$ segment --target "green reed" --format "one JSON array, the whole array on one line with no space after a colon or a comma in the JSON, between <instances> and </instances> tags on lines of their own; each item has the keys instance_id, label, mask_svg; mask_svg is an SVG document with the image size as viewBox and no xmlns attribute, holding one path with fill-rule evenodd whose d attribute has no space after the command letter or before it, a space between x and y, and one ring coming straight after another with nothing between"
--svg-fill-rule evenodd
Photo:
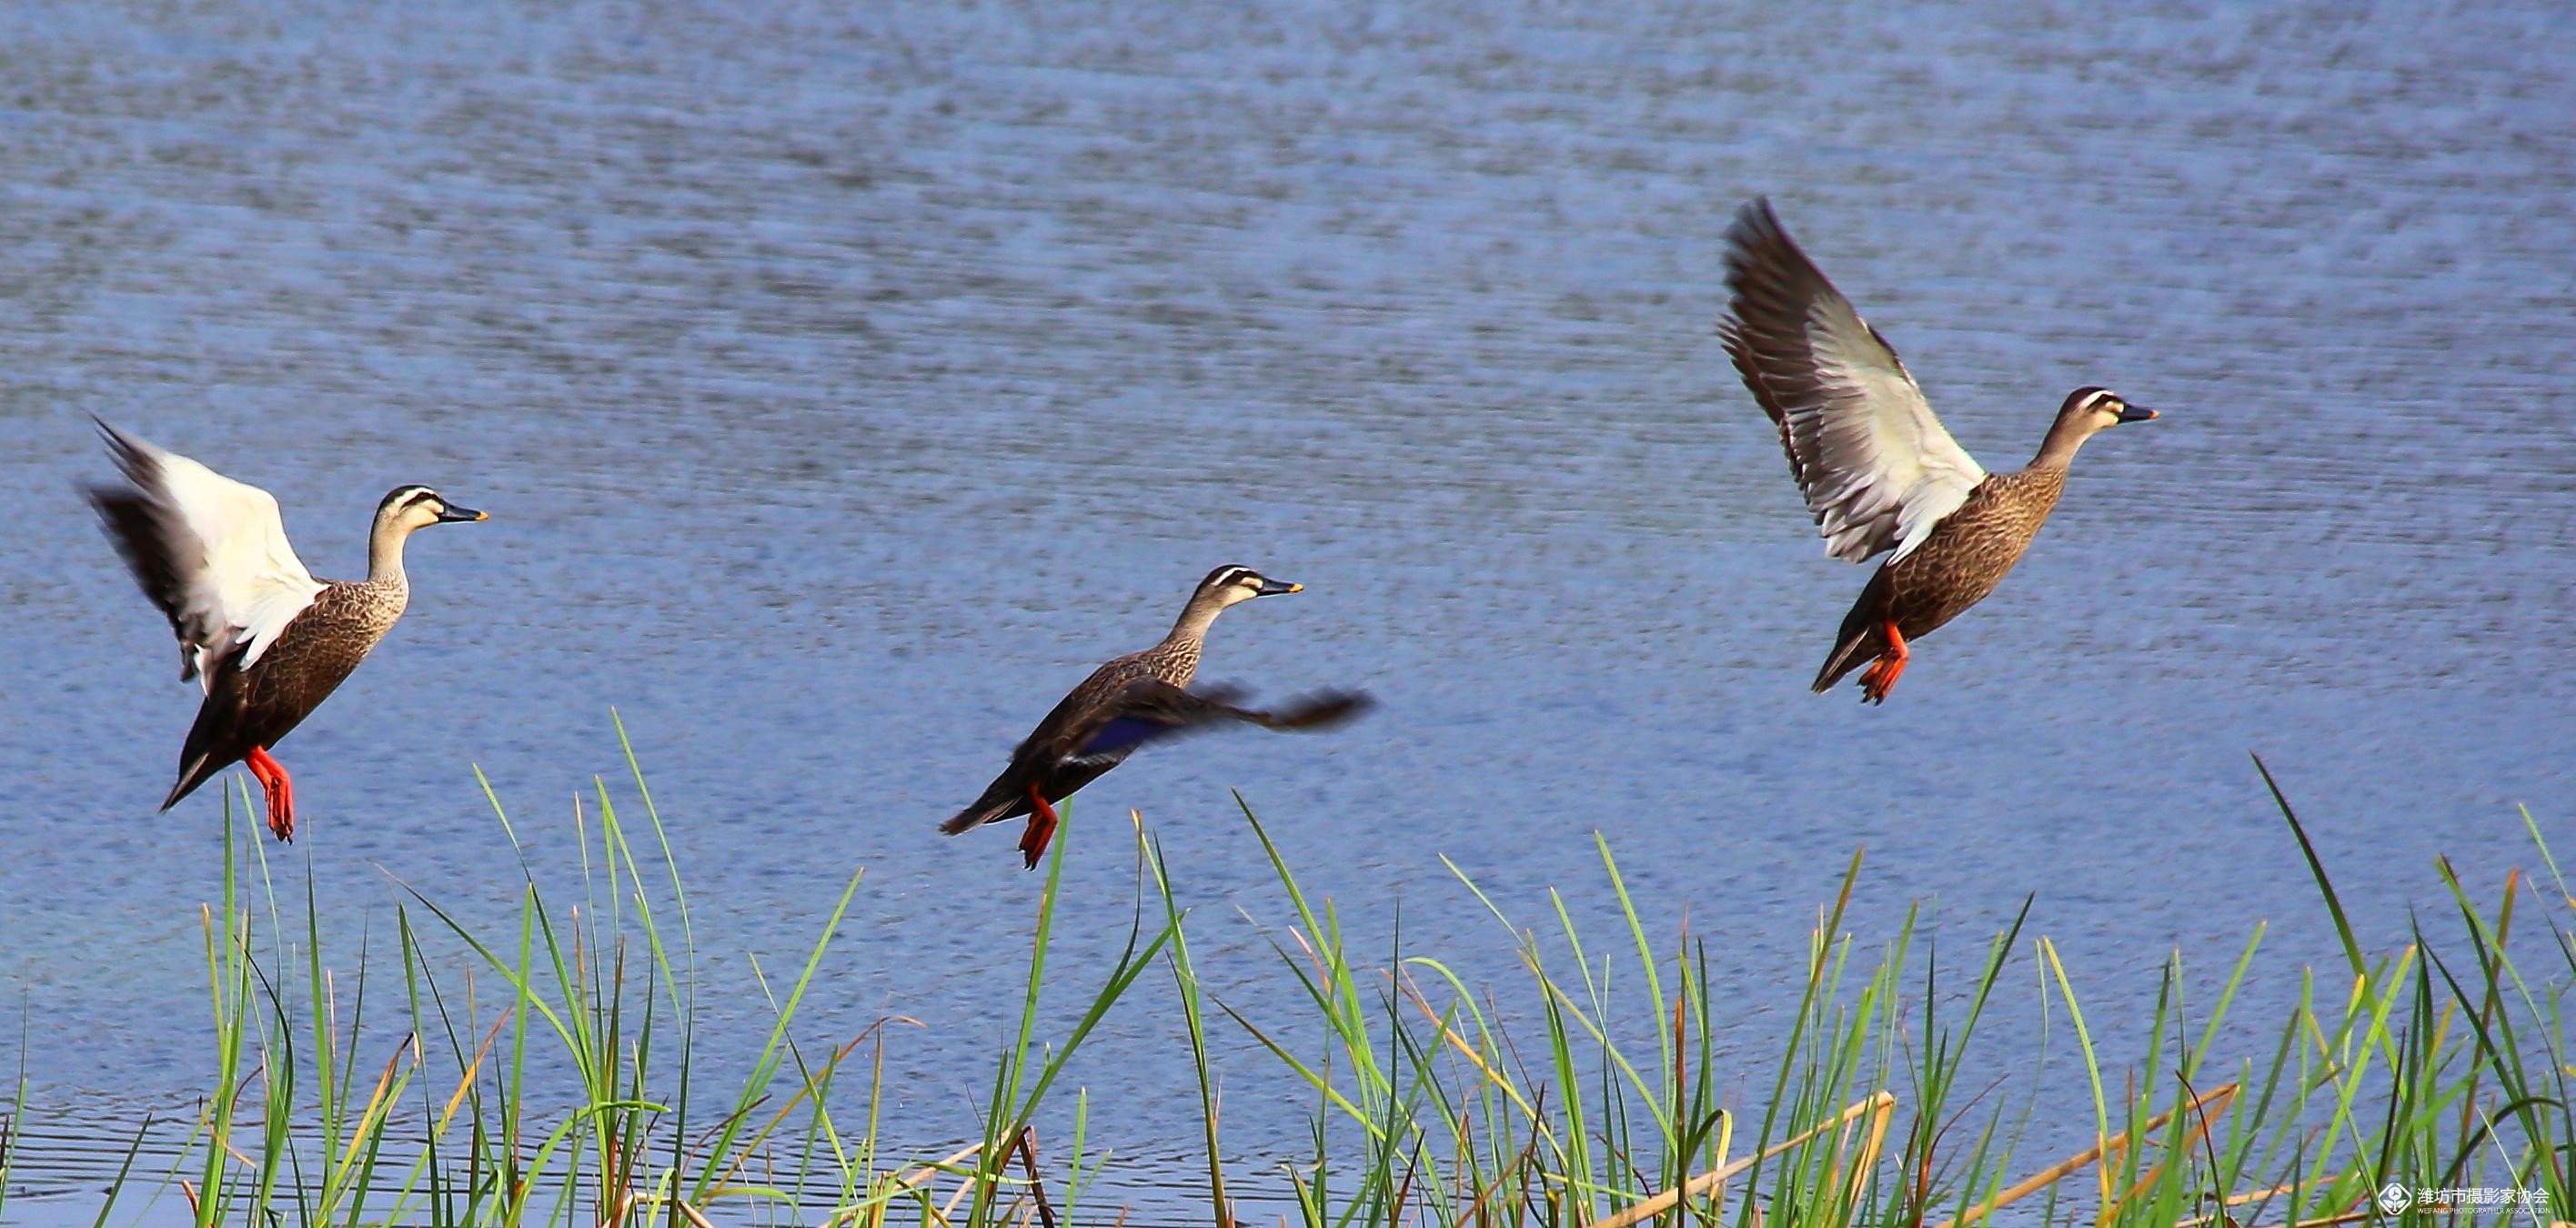
<instances>
[{"instance_id":1,"label":"green reed","mask_svg":"<svg viewBox=\"0 0 2576 1228\"><path fill-rule=\"evenodd\" d=\"M855 872L818 918L816 936L783 977L752 956L749 971L771 1021L764 1043L750 1055L702 1052L697 1029L701 959L665 825L620 728L633 793L623 798L601 779L573 809L578 851L573 867L540 865L487 781L483 791L522 880L511 922L482 930L428 889L395 881L390 946L363 924L354 937L331 929L306 876L300 918L291 919L257 828L235 822L251 803L227 797L220 902L201 908L213 1059L204 1106L174 1165L157 1177L129 1166L111 1185L101 1219L123 1199L183 1198L195 1223L362 1224L1001 1222L1025 1209L1031 1182L1007 1176L1007 1158L1071 1053L1130 983L1150 968L1168 932L1137 943L1067 1037L1039 1037L1035 1004L1053 919L1060 856L1037 908L1028 990L1015 1044L1000 1057L984 1143L944 1157L919 1156L879 1138L886 1022L819 1045L795 1021L862 879ZM5 1140L24 1118L22 1105L0 1129Z\"/></svg>"},{"instance_id":2,"label":"green reed","mask_svg":"<svg viewBox=\"0 0 2576 1228\"><path fill-rule=\"evenodd\" d=\"M1310 896L1246 808L1297 920L1271 946L1306 1003L1291 1020L1255 1020L1219 1007L1315 1094L1311 1150L1290 1164L1302 1224L1621 1225L1644 1222L1767 1225L2078 1223L2184 1228L2375 1221L2374 1192L2393 1178L2428 1187L2512 1187L2546 1194L2547 1206L2408 1209L2406 1221L2546 1224L2576 1214L2576 1069L2565 1039L2576 968L2576 906L2535 823L2522 815L2545 880L2512 875L2482 904L2441 864L2457 924L2416 923L2399 946L2368 956L2294 810L2274 791L2280 817L2303 849L2340 943L2339 962L2303 972L2288 1015L2268 1023L2235 1017L2263 935L2257 930L2208 986L2175 950L2158 970L2142 1051L2106 1053L2060 948L2045 935L2026 937L2030 904L1991 937L1956 992L1953 969L1917 949L1921 916L1911 909L1890 938L1867 945L1844 924L1862 861L1856 853L1811 935L1800 998L1764 1080L1721 1087L1718 1037L1728 1009L1708 984L1704 941L1687 931L1655 942L1608 846L1596 838L1600 884L1625 923L1606 939L1580 932L1561 893L1535 926L1511 918L1453 864L1459 884L1515 942L1519 980L1472 985L1440 957L1398 947L1372 963L1350 951L1333 901ZM2068 1155L2028 1155L2026 1128L2042 1104L2089 1113L2093 1143ZM2038 1023L2039 1053L1976 1053L1970 1042L2008 1007ZM2514 926L2545 928L2546 964L2526 975L2507 952ZM2070 1032L2080 1068L2054 1073L2046 1060L2050 1028Z\"/></svg>"},{"instance_id":3,"label":"green reed","mask_svg":"<svg viewBox=\"0 0 2576 1228\"><path fill-rule=\"evenodd\" d=\"M1876 939L1851 932L1859 853L1817 915L1785 1026L1749 1060L1742 1007L1710 983L1707 941L1684 925L1659 939L1606 842L1595 838L1598 880L1550 892L1536 917L1513 917L1454 864L1461 906L1485 913L1513 948L1515 970L1488 982L1393 930L1382 952L1355 951L1341 906L1309 890L1240 798L1294 922L1271 933L1266 967L1296 1003L1269 1016L1224 1000L1203 977L1161 844L1136 824L1137 901L1122 951L1059 1035L1039 1013L1073 819L1055 842L1035 904L1016 1028L996 1055L972 1142L944 1154L884 1136L886 1025L819 1038L797 1018L863 878L849 877L792 965L748 964L770 1028L752 1053L706 1053L697 1024L705 962L661 814L620 728L628 781L594 781L571 815L579 852L562 866L533 853L488 781L483 790L521 881L506 921L480 927L429 888L395 882L389 926L325 917L307 874L299 901L229 797L220 900L200 909L212 1059L202 1107L177 1162L148 1160L140 1127L98 1215L176 1196L199 1224L991 1224L1114 1222L1127 1210L1081 1203L1122 1140L1093 1121L1086 1092L1061 1085L1067 1061L1145 974L1171 977L1199 1090L1203 1159L1164 1178L1177 1205L1224 1226L1245 1194L1287 1198L1300 1225L1936 1225L2049 1223L2226 1228L2375 1221L2374 1194L2392 1176L2427 1186L2514 1186L2546 1192L2547 1208L2409 1211L2406 1222L2546 1223L2575 1213L2576 1064L2565 1039L2576 970L2576 902L2527 812L2538 873L2475 889L2438 865L2451 916L2419 918L2399 940L2366 947L2287 798L2272 797L2338 936L2328 962L2304 969L2278 1018L2240 1017L2263 933L2214 961L2176 950L2157 969L2145 1018L2118 1019L2130 1050L2111 1052L2084 974L2021 910L1962 965L1940 957L1917 910ZM1313 1096L1304 1153L1229 1169L1220 1156L1217 1030L1236 1032ZM2032 1121L2088 1118L2089 1146L2032 1152ZM5 1197L25 1121L25 1071L0 1136L0 1197ZM2009 1017L2039 1039L2029 1053L1978 1038ZM1071 1129L1037 1157L1032 1128L1047 1104ZM1584 932L1579 902L1615 905L1607 932Z\"/></svg>"}]
</instances>

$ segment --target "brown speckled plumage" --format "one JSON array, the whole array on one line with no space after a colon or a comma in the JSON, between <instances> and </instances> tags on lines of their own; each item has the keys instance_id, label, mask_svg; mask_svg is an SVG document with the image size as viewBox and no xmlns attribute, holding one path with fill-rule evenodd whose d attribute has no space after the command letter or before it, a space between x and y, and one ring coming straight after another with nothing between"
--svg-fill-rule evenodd
<instances>
[{"instance_id":1,"label":"brown speckled plumage","mask_svg":"<svg viewBox=\"0 0 2576 1228\"><path fill-rule=\"evenodd\" d=\"M951 833L1032 813L1028 786L1034 783L1051 803L1063 800L1126 759L1134 746L1095 756L1069 758L1090 732L1114 717L1122 695L1140 679L1185 688L1194 677L1202 639L1194 637L1181 641L1168 640L1106 662L1064 696L1015 749L1010 764L970 806L942 824L942 831Z\"/></svg>"},{"instance_id":2,"label":"brown speckled plumage","mask_svg":"<svg viewBox=\"0 0 2576 1228\"><path fill-rule=\"evenodd\" d=\"M166 810L224 768L241 761L251 747L270 747L290 732L346 679L399 619L407 604L408 584L399 576L387 581L330 582L289 625L269 651L246 672L238 667L239 654L228 657L216 670L180 755L181 774L162 807Z\"/></svg>"},{"instance_id":3,"label":"brown speckled plumage","mask_svg":"<svg viewBox=\"0 0 2576 1228\"><path fill-rule=\"evenodd\" d=\"M1231 689L1192 694L1185 689L1194 677L1208 627L1224 607L1255 596L1297 591L1299 586L1269 580L1241 565L1216 568L1200 583L1168 636L1158 644L1105 662L1071 690L1015 749L1008 765L970 805L939 825L948 835L1022 816L1034 816L1021 847L1033 869L1054 825L1050 808L1119 764L1144 743L1223 721L1239 721L1276 729L1320 728L1345 720L1370 706L1366 696L1356 692L1321 692L1273 712L1237 707Z\"/></svg>"},{"instance_id":4,"label":"brown speckled plumage","mask_svg":"<svg viewBox=\"0 0 2576 1228\"><path fill-rule=\"evenodd\" d=\"M1888 650L1882 627L1892 621L1909 641L1938 628L1988 595L2025 552L2065 488L2065 469L2035 467L1987 477L1959 509L1943 519L1922 546L1904 558L1880 565L1841 624L1837 642L1814 681L1813 690L1822 694L1852 671Z\"/></svg>"}]
</instances>

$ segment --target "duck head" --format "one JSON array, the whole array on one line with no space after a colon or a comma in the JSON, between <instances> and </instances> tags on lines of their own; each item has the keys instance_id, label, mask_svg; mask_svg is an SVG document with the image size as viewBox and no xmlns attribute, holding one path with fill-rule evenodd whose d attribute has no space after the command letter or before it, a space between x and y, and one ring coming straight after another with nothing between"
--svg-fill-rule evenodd
<instances>
[{"instance_id":1,"label":"duck head","mask_svg":"<svg viewBox=\"0 0 2576 1228\"><path fill-rule=\"evenodd\" d=\"M2105 388L2088 386L2072 391L2064 401L2034 463L2065 465L2084 441L2100 431L2119 424L2150 420L2159 417L2157 411L2129 403L2117 393Z\"/></svg>"},{"instance_id":2,"label":"duck head","mask_svg":"<svg viewBox=\"0 0 2576 1228\"><path fill-rule=\"evenodd\" d=\"M429 486L405 485L390 491L379 504L376 515L378 530L391 529L405 533L437 523L482 521L488 519L487 513L453 504Z\"/></svg>"},{"instance_id":3,"label":"duck head","mask_svg":"<svg viewBox=\"0 0 2576 1228\"><path fill-rule=\"evenodd\" d=\"M1248 566L1229 564L1215 569L1198 585L1193 595L1192 604L1211 603L1218 609L1258 597L1298 592L1302 590L1303 585L1268 578Z\"/></svg>"}]
</instances>

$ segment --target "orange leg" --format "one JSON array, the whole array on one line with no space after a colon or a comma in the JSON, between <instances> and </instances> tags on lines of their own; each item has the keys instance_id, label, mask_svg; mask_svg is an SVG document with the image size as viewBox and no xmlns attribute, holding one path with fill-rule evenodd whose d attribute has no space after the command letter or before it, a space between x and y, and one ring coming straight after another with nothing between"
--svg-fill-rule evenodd
<instances>
[{"instance_id":1,"label":"orange leg","mask_svg":"<svg viewBox=\"0 0 2576 1228\"><path fill-rule=\"evenodd\" d=\"M1032 870L1036 868L1058 825L1057 813L1035 783L1028 786L1028 794L1033 808L1019 846L1024 855L1025 868Z\"/></svg>"},{"instance_id":2,"label":"orange leg","mask_svg":"<svg viewBox=\"0 0 2576 1228\"><path fill-rule=\"evenodd\" d=\"M253 745L246 754L243 761L261 785L266 797L269 827L279 841L292 841L294 829L294 813L291 781L285 769L261 747Z\"/></svg>"},{"instance_id":3,"label":"orange leg","mask_svg":"<svg viewBox=\"0 0 2576 1228\"><path fill-rule=\"evenodd\" d=\"M1888 646L1873 664L1865 670L1860 680L1865 702L1882 703L1904 669L1910 655L1906 642L1893 621L1882 622L1882 630Z\"/></svg>"}]
</instances>

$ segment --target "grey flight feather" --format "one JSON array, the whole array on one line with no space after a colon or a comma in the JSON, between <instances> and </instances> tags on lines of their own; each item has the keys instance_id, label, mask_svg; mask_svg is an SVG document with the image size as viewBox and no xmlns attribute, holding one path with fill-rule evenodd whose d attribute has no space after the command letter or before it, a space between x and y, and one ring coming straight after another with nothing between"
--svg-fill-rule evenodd
<instances>
[{"instance_id":1,"label":"grey flight feather","mask_svg":"<svg viewBox=\"0 0 2576 1228\"><path fill-rule=\"evenodd\" d=\"M1728 233L1727 279L1732 295L1720 337L1750 392L1778 430L1793 475L1832 555L1857 563L1883 551L1911 552L1986 474L1947 432L1895 352L1782 229L1766 200L1745 205Z\"/></svg>"}]
</instances>

